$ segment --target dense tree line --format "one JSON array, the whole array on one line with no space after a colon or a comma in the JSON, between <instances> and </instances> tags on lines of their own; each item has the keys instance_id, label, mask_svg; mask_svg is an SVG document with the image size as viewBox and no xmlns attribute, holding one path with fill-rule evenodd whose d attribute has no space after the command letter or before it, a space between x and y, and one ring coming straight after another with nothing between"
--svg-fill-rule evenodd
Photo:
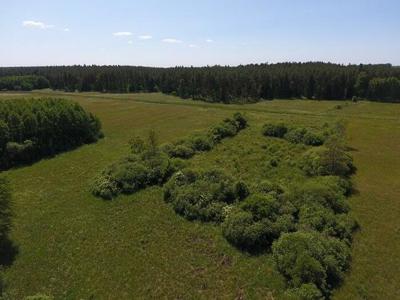
<instances>
[{"instance_id":1,"label":"dense tree line","mask_svg":"<svg viewBox=\"0 0 400 300\"><path fill-rule=\"evenodd\" d=\"M160 92L177 95L183 98L189 98L215 102L251 102L266 99L282 99L297 98L320 99L350 99L357 97L383 101L400 101L400 91L399 87L400 73L400 67L396 67L389 64L375 65L342 65L317 62L302 63L258 64L232 67L226 66L157 68L149 67L113 66L65 66L43 67L16 67L0 68L0 78L4 76L19 76L32 75L43 76L48 79L51 88L59 90L72 91L88 91L111 92Z\"/></svg>"},{"instance_id":2,"label":"dense tree line","mask_svg":"<svg viewBox=\"0 0 400 300\"><path fill-rule=\"evenodd\" d=\"M50 84L48 80L44 76L30 75L25 75L21 76L8 76L0 77L0 90L16 90L29 91L37 89L49 88Z\"/></svg>"},{"instance_id":3,"label":"dense tree line","mask_svg":"<svg viewBox=\"0 0 400 300\"><path fill-rule=\"evenodd\" d=\"M85 143L90 143L95 141L102 135L101 130L101 125L99 119L87 112L77 103L60 99L44 98L42 99L26 99L6 100L0 101L0 169L6 169L16 165L31 162L40 158L73 148L81 145Z\"/></svg>"}]
</instances>

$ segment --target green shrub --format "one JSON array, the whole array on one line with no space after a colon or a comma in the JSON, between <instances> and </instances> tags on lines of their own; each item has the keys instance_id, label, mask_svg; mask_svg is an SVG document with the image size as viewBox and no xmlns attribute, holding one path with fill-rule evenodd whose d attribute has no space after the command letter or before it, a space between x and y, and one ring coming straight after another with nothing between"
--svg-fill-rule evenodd
<instances>
[{"instance_id":1,"label":"green shrub","mask_svg":"<svg viewBox=\"0 0 400 300\"><path fill-rule=\"evenodd\" d=\"M299 166L308 176L329 175L347 176L351 174L354 170L352 159L345 151L337 151L324 146L322 147L314 148L310 149L304 153L299 162Z\"/></svg>"},{"instance_id":2,"label":"green shrub","mask_svg":"<svg viewBox=\"0 0 400 300\"><path fill-rule=\"evenodd\" d=\"M181 158L186 159L191 158L195 153L193 149L184 145L177 145L171 149L169 153L171 157Z\"/></svg>"},{"instance_id":3,"label":"green shrub","mask_svg":"<svg viewBox=\"0 0 400 300\"><path fill-rule=\"evenodd\" d=\"M164 187L164 199L171 204L175 211L179 214L190 220L195 220L221 222L223 219L223 211L225 207L239 200L238 189L238 184L229 176L220 170L198 171L189 169L175 173ZM244 190L242 186L239 190Z\"/></svg>"},{"instance_id":4,"label":"green shrub","mask_svg":"<svg viewBox=\"0 0 400 300\"><path fill-rule=\"evenodd\" d=\"M285 294L288 299L299 300L321 300L325 298L321 292L316 286L316 285L312 283L307 283L309 284L303 284L298 288L289 289Z\"/></svg>"},{"instance_id":5,"label":"green shrub","mask_svg":"<svg viewBox=\"0 0 400 300\"><path fill-rule=\"evenodd\" d=\"M336 213L344 213L348 212L349 208L345 198L345 191L339 180L334 176L328 176L324 177L316 177L305 182L292 184L284 196L286 200L291 202L298 210L304 205L313 205L318 204L324 207L331 209Z\"/></svg>"},{"instance_id":6,"label":"green shrub","mask_svg":"<svg viewBox=\"0 0 400 300\"><path fill-rule=\"evenodd\" d=\"M240 131L241 130L247 127L248 121L247 123L247 118L242 115L241 113L237 112L233 115L234 122L235 121L237 125L237 127Z\"/></svg>"},{"instance_id":7,"label":"green shrub","mask_svg":"<svg viewBox=\"0 0 400 300\"><path fill-rule=\"evenodd\" d=\"M193 151L200 152L204 151L208 151L212 149L213 147L213 143L212 139L208 136L206 135L202 135L198 134L190 137L187 143L189 144Z\"/></svg>"},{"instance_id":8,"label":"green shrub","mask_svg":"<svg viewBox=\"0 0 400 300\"><path fill-rule=\"evenodd\" d=\"M268 246L283 232L288 232L294 230L294 219L291 212L286 213L284 209L282 210L283 203L271 195L266 195L256 194L250 196L240 204L238 208L232 210L227 215L222 225L222 231L224 236L229 242L238 247L249 250L260 250Z\"/></svg>"},{"instance_id":9,"label":"green shrub","mask_svg":"<svg viewBox=\"0 0 400 300\"><path fill-rule=\"evenodd\" d=\"M290 128L284 136L285 139L290 142L296 144L303 143L305 135L307 134L307 129L306 129L302 127L293 127L295 128Z\"/></svg>"},{"instance_id":10,"label":"green shrub","mask_svg":"<svg viewBox=\"0 0 400 300\"><path fill-rule=\"evenodd\" d=\"M104 170L100 175L96 177L91 187L91 192L96 196L106 199L111 199L121 193L131 194L148 186L160 184L166 181L182 164L181 161L169 159L165 153L159 151L154 153L151 151L146 150L138 155L131 155L113 164Z\"/></svg>"},{"instance_id":11,"label":"green shrub","mask_svg":"<svg viewBox=\"0 0 400 300\"><path fill-rule=\"evenodd\" d=\"M268 123L263 126L262 131L263 135L273 137L283 138L285 134L286 134L288 130L285 124L281 123Z\"/></svg>"},{"instance_id":12,"label":"green shrub","mask_svg":"<svg viewBox=\"0 0 400 300\"><path fill-rule=\"evenodd\" d=\"M270 193L274 193L277 195L283 194L284 192L284 188L280 185L276 183L274 183L268 180L263 180L257 184L255 188L258 192L267 194Z\"/></svg>"},{"instance_id":13,"label":"green shrub","mask_svg":"<svg viewBox=\"0 0 400 300\"><path fill-rule=\"evenodd\" d=\"M217 125L211 128L210 133L210 135L215 143L219 142L223 139L227 137L231 137L236 135L238 131L235 122L230 119L226 119L223 123Z\"/></svg>"},{"instance_id":14,"label":"green shrub","mask_svg":"<svg viewBox=\"0 0 400 300\"><path fill-rule=\"evenodd\" d=\"M108 200L112 199L120 193L120 191L116 183L111 176L106 175L102 173L96 177L95 178L92 183L90 189L91 193L95 196Z\"/></svg>"},{"instance_id":15,"label":"green shrub","mask_svg":"<svg viewBox=\"0 0 400 300\"><path fill-rule=\"evenodd\" d=\"M273 257L278 270L287 280L290 286L294 288L300 288L305 284L314 284L324 295L328 295L331 289L338 285L342 279L345 272L348 268L350 260L350 249L345 243L333 238L327 238L320 234L312 232L300 232L286 233L273 243L272 248Z\"/></svg>"},{"instance_id":16,"label":"green shrub","mask_svg":"<svg viewBox=\"0 0 400 300\"><path fill-rule=\"evenodd\" d=\"M306 145L315 146L319 146L323 144L324 143L324 139L322 135L320 134L314 133L308 130L304 135L303 138L302 143L304 143Z\"/></svg>"},{"instance_id":17,"label":"green shrub","mask_svg":"<svg viewBox=\"0 0 400 300\"><path fill-rule=\"evenodd\" d=\"M141 137L137 136L134 136L129 142L130 148L132 153L137 154L142 153L144 150L145 152L146 146L145 142Z\"/></svg>"}]
</instances>

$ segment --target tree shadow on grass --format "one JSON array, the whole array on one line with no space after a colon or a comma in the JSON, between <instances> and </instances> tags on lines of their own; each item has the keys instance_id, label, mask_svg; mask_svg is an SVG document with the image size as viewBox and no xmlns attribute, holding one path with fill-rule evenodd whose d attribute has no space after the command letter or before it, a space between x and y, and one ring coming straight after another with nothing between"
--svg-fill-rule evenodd
<instances>
[{"instance_id":1,"label":"tree shadow on grass","mask_svg":"<svg viewBox=\"0 0 400 300\"><path fill-rule=\"evenodd\" d=\"M19 252L18 246L13 243L10 239L6 238L0 245L0 265L6 267L7 267L11 266Z\"/></svg>"}]
</instances>

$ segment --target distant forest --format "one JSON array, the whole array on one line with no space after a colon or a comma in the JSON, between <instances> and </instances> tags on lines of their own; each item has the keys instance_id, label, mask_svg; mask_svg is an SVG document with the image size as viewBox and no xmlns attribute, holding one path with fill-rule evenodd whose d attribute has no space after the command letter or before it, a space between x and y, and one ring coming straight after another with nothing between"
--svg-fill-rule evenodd
<instances>
[{"instance_id":1,"label":"distant forest","mask_svg":"<svg viewBox=\"0 0 400 300\"><path fill-rule=\"evenodd\" d=\"M186 98L216 102L230 103L237 102L256 102L261 100L298 98L330 100L365 99L377 101L400 102L400 67L388 64L374 65L342 65L327 63L311 62L309 63L294 63L260 64L231 67L227 66L185 67L164 68L123 66L64 66L42 67L6 67L0 68L0 90L28 90L48 87L56 90L73 91L92 91L117 93L140 92L160 92Z\"/></svg>"}]
</instances>

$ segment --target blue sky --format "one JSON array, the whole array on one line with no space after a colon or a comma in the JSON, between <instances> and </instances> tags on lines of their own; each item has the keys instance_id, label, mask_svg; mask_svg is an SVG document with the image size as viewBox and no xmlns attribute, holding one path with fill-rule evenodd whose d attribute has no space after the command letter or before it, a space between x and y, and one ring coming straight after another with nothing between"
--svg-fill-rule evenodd
<instances>
[{"instance_id":1,"label":"blue sky","mask_svg":"<svg viewBox=\"0 0 400 300\"><path fill-rule=\"evenodd\" d=\"M188 1L178 0L115 0L111 1L81 0L46 0L24 1L2 1L0 9L0 66L95 64L112 64L158 66L193 65L232 65L252 63L292 61L328 61L340 63L391 63L400 66L400 1L396 0L215 0Z\"/></svg>"}]
</instances>

